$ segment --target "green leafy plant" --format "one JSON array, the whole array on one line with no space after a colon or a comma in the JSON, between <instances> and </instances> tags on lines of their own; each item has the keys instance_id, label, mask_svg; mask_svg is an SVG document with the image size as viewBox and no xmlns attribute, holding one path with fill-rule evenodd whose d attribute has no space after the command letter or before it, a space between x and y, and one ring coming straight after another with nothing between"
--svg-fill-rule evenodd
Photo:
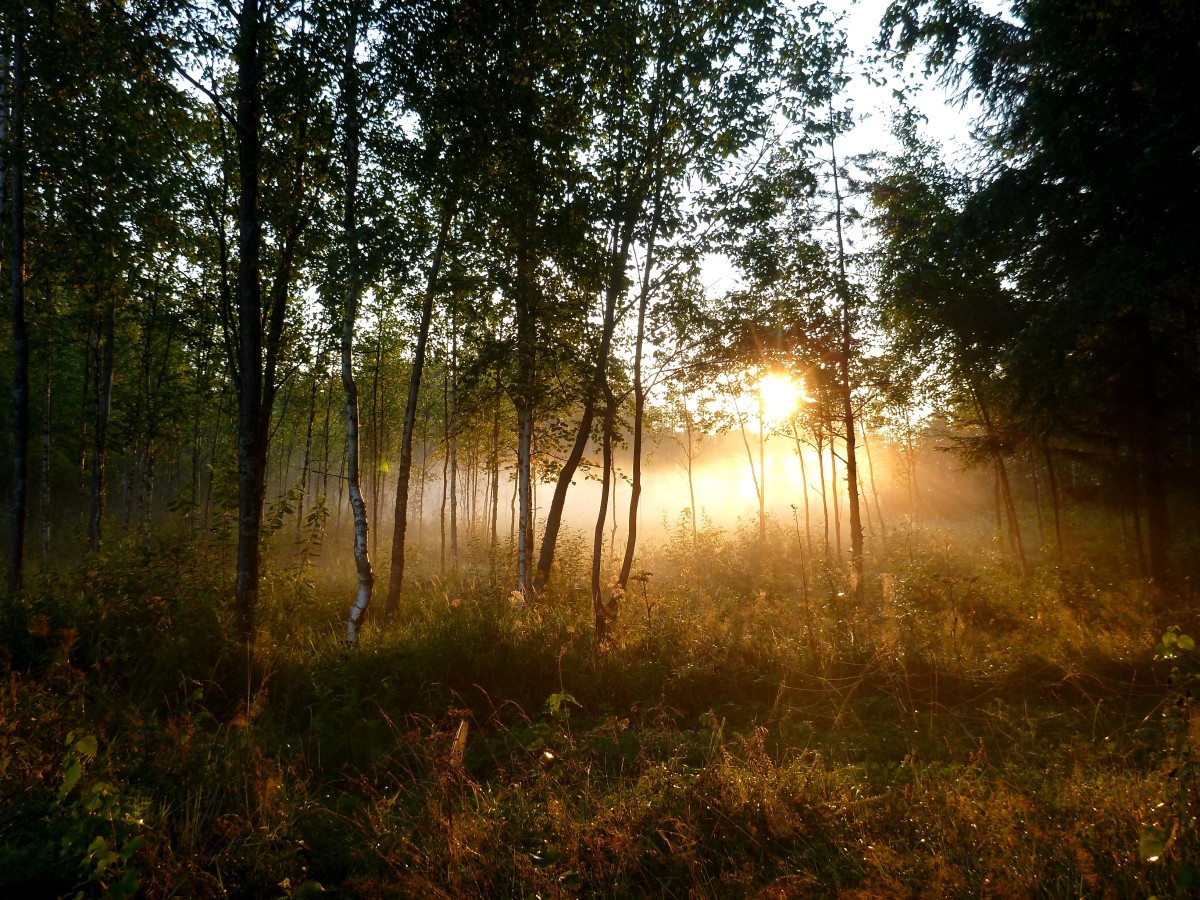
<instances>
[{"instance_id":1,"label":"green leafy plant","mask_svg":"<svg viewBox=\"0 0 1200 900\"><path fill-rule=\"evenodd\" d=\"M1153 864L1175 859L1173 872L1176 889L1183 893L1200 888L1200 873L1192 864L1197 838L1196 812L1200 807L1200 786L1197 782L1195 767L1195 742L1193 734L1193 690L1196 680L1193 638L1173 626L1163 633L1155 650L1156 659L1173 663L1168 682L1170 692L1162 709L1162 724L1164 737L1163 766L1167 782L1163 798L1154 808L1154 820L1143 823L1139 833L1139 855L1143 861Z\"/></svg>"},{"instance_id":2,"label":"green leafy plant","mask_svg":"<svg viewBox=\"0 0 1200 900\"><path fill-rule=\"evenodd\" d=\"M132 862L134 855L148 844L144 837L135 833L140 824L123 810L119 790L109 782L97 781L78 791L85 765L96 759L99 747L95 735L77 735L72 731L67 735L63 766L63 782L58 791L58 804L65 805L71 822L60 843L63 862L75 866L80 880L77 898L84 898L86 885L96 885L106 897L122 900L134 897L139 890L140 880Z\"/></svg>"}]
</instances>

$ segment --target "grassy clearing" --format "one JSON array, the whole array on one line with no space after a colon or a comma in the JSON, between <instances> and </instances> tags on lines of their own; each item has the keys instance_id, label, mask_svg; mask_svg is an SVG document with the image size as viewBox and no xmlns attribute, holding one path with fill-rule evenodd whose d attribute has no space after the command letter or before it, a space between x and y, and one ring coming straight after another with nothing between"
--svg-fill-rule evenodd
<instances>
[{"instance_id":1,"label":"grassy clearing","mask_svg":"<svg viewBox=\"0 0 1200 900\"><path fill-rule=\"evenodd\" d=\"M230 639L224 571L200 546L121 551L69 577L44 581L23 605L3 608L5 689L0 696L0 886L12 896L279 897L457 897L1128 896L1185 892L1195 887L1197 798L1188 755L1195 741L1186 694L1192 655L1183 639L1154 653L1165 625L1193 626L1143 585L1080 565L1021 581L985 553L963 559L943 540L892 541L894 557L877 558L866 610L850 610L838 575L798 571L783 534L767 551L745 537L706 536L702 569L679 543L660 550L647 589L626 596L612 644L596 649L570 558L545 604L521 611L483 569L451 582L426 577L407 598L399 626L369 629L354 653L340 642L348 591L309 585L294 569L274 568L264 591L264 630L252 657Z\"/></svg>"}]
</instances>

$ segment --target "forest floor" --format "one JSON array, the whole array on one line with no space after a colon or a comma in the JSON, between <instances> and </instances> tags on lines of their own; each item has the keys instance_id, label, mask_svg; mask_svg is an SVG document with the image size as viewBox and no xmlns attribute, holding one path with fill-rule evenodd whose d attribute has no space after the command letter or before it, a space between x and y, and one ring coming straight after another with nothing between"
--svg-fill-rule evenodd
<instances>
[{"instance_id":1,"label":"forest floor","mask_svg":"<svg viewBox=\"0 0 1200 900\"><path fill-rule=\"evenodd\" d=\"M1200 740L1190 703L1195 615L1190 601L1091 565L1044 566L1024 580L985 548L965 556L935 535L893 536L891 554L874 560L863 606L854 610L839 576L800 570L782 532L768 549L746 536L705 535L696 554L681 539L661 549L623 602L612 641L594 646L581 557L568 546L547 600L521 609L483 565L458 578L414 577L396 625L370 622L357 649L347 650L340 621L350 606L352 579L322 568L320 557L268 568L255 649L233 638L228 561L217 548L189 543L121 547L69 574L40 578L0 617L0 891L4 896L217 897L680 897L1135 896L1184 894L1200 885L1196 816L1200 806L1190 754Z\"/></svg>"}]
</instances>

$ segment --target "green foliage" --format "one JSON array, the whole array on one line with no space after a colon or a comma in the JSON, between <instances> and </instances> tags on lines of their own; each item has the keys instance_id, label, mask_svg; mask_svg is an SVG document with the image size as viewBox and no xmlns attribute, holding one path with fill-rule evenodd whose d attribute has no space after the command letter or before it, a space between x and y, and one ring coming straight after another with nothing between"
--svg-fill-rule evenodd
<instances>
[{"instance_id":1,"label":"green foliage","mask_svg":"<svg viewBox=\"0 0 1200 900\"><path fill-rule=\"evenodd\" d=\"M61 841L63 862L77 870L84 885L98 885L105 897L127 900L138 893L140 882L136 869L130 864L134 856L148 845L147 839L138 833L142 823L133 819L131 813L123 809L119 789L108 782L99 781L78 792L72 803L67 806L70 823ZM83 765L97 756L99 743L94 735L78 737L72 731L66 737L67 751L63 761L64 779L57 795L60 806L72 795L81 778Z\"/></svg>"},{"instance_id":2,"label":"green foliage","mask_svg":"<svg viewBox=\"0 0 1200 900\"><path fill-rule=\"evenodd\" d=\"M1154 805L1141 825L1138 841L1139 856L1143 861L1161 865L1169 870L1177 893L1184 894L1200 887L1200 874L1196 866L1197 854L1200 850L1200 832L1197 827L1197 812L1200 808L1200 787L1195 769L1195 756L1198 750L1196 729L1193 719L1193 692L1198 672L1194 639L1174 625L1163 633L1155 650L1155 658L1172 666L1167 682L1169 692L1161 708L1163 742L1161 768L1163 783L1162 800Z\"/></svg>"}]
</instances>

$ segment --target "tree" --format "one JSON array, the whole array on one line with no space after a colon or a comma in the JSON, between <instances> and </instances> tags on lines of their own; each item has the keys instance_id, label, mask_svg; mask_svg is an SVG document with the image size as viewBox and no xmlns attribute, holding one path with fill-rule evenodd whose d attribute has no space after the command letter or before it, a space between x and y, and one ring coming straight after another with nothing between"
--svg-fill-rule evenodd
<instances>
[{"instance_id":1,"label":"tree","mask_svg":"<svg viewBox=\"0 0 1200 900\"><path fill-rule=\"evenodd\" d=\"M3 96L3 106L0 110L0 138L4 145L4 176L0 196L6 194L10 212L10 247L12 322L14 424L13 483L8 560L8 591L15 596L22 586L28 486L29 401L29 341L25 313L25 221L24 168L26 164L24 148L24 108L27 79L25 60L25 8L12 11L8 21L1 23L0 41L7 45L11 38L11 77L9 73L8 46L0 47L0 92Z\"/></svg>"},{"instance_id":2,"label":"tree","mask_svg":"<svg viewBox=\"0 0 1200 900\"><path fill-rule=\"evenodd\" d=\"M1196 383L1193 304L1200 162L1193 151L1200 139L1200 104L1179 75L1200 63L1200 50L1190 38L1200 21L1196 6L1160 0L1134 7L1119 0L1057 2L1022 0L1008 16L987 14L975 5L906 0L892 4L883 23L883 42L904 56L925 47L929 69L982 102L986 114L979 124L992 151L986 176L964 205L966 220L995 247L996 272L1029 309L1008 350L1005 374L1012 378L1013 409L1025 423L1078 422L1080 413L1133 449L1146 498L1151 572L1160 584L1169 580L1168 472L1195 404L1179 386Z\"/></svg>"},{"instance_id":3,"label":"tree","mask_svg":"<svg viewBox=\"0 0 1200 900\"><path fill-rule=\"evenodd\" d=\"M1013 443L999 417L1005 410L1006 388L994 378L1019 328L1020 309L1016 298L1004 288L997 263L995 243L987 244L964 217L963 204L971 184L941 163L936 148L919 138L917 118L907 112L898 117L894 128L902 149L876 174L872 197L879 212L874 221L883 238L876 271L883 320L899 350L946 377L961 408L969 410L964 421L977 426L982 437L963 436L957 443L966 458L974 462L990 461L995 470L1001 508L1007 520L1010 550L1021 571L1028 569L1005 459Z\"/></svg>"}]
</instances>

